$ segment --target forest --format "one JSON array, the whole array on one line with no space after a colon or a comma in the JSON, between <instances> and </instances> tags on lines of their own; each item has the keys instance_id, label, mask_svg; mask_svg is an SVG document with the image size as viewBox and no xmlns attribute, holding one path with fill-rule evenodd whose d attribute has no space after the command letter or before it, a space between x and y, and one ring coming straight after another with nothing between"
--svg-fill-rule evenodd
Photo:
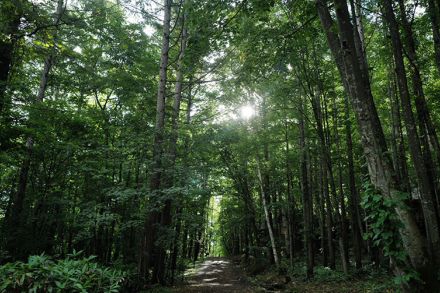
<instances>
[{"instance_id":1,"label":"forest","mask_svg":"<svg viewBox=\"0 0 440 293\"><path fill-rule=\"evenodd\" d=\"M0 292L373 292L440 292L440 144L437 132L440 126L440 1L429 0L1 0L0 5Z\"/></svg>"}]
</instances>

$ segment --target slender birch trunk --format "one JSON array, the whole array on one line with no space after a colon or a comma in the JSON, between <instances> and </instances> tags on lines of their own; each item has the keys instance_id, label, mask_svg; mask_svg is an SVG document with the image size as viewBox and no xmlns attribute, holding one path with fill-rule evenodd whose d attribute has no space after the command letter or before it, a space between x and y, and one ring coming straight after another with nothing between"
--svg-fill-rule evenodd
<instances>
[{"instance_id":1,"label":"slender birch trunk","mask_svg":"<svg viewBox=\"0 0 440 293\"><path fill-rule=\"evenodd\" d=\"M278 268L280 264L279 260L276 243L274 235L273 230L269 216L269 211L266 199L266 195L265 193L264 186L259 159L257 157L257 173L260 190L264 212L266 225L267 227L270 239L272 251L275 263L275 264Z\"/></svg>"}]
</instances>

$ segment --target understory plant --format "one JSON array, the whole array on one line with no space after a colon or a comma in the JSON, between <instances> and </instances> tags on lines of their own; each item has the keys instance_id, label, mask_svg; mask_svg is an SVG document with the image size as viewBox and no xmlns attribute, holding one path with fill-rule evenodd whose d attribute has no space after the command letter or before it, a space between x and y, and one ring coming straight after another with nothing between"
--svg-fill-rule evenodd
<instances>
[{"instance_id":1,"label":"understory plant","mask_svg":"<svg viewBox=\"0 0 440 293\"><path fill-rule=\"evenodd\" d=\"M126 273L119 270L108 268L94 261L95 256L84 257L80 257L80 253L69 254L66 259L55 260L48 256L43 254L30 256L27 262L13 262L0 266L0 292L68 292L119 292L123 282L126 277Z\"/></svg>"},{"instance_id":2,"label":"understory plant","mask_svg":"<svg viewBox=\"0 0 440 293\"><path fill-rule=\"evenodd\" d=\"M420 281L418 274L413 270L408 268L407 263L407 255L402 244L399 233L402 224L399 220L395 212L396 207L404 208L403 203L408 200L409 194L402 192L397 199L385 197L375 190L369 181L363 183L363 195L361 205L367 215L365 220L368 224L368 230L364 235L365 240L369 240L378 248L382 249L384 256L389 257L392 261L393 265L399 268L400 273L394 277L394 284L403 286L412 281Z\"/></svg>"}]
</instances>

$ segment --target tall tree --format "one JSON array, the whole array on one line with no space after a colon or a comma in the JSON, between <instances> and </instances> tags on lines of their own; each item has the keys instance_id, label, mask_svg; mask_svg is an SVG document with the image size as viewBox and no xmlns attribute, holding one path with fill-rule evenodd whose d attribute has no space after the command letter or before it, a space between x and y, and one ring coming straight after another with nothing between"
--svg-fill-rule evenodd
<instances>
[{"instance_id":1,"label":"tall tree","mask_svg":"<svg viewBox=\"0 0 440 293\"><path fill-rule=\"evenodd\" d=\"M156 202L160 196L160 184L161 186L163 156L164 152L163 147L164 143L165 121L166 88L170 41L171 14L172 0L164 0L163 6L164 12L162 38L161 56L159 74L159 81L156 108L156 119L154 131L153 156L152 170L150 180L150 189L152 204ZM157 224L160 220L160 214L156 208L149 212L145 223L145 227L143 237L143 243L141 251L141 256L139 264L139 269L141 276L146 276L148 270L153 263L152 261L153 257L158 251L157 242ZM159 272L156 266L151 277L152 282L162 282L165 280L158 280Z\"/></svg>"},{"instance_id":2,"label":"tall tree","mask_svg":"<svg viewBox=\"0 0 440 293\"><path fill-rule=\"evenodd\" d=\"M312 234L313 226L313 207L312 194L309 187L309 181L307 169L308 169L308 154L306 138L306 131L305 120L304 116L305 108L303 105L302 97L301 99L300 104L300 117L299 121L300 133L301 162L301 179L303 208L304 228L304 244L306 253L307 263L307 272L306 274L307 278L312 278L314 273L314 254ZM328 213L331 211L327 211Z\"/></svg>"},{"instance_id":3,"label":"tall tree","mask_svg":"<svg viewBox=\"0 0 440 293\"><path fill-rule=\"evenodd\" d=\"M435 197L435 188L432 187L433 182L429 180L430 176L424 163L420 140L412 110L410 95L408 87L403 57L402 46L398 24L393 9L391 1L385 0L382 3L384 11L384 17L389 27L394 58L398 86L402 105L403 119L405 123L405 127L408 134L408 143L419 185L422 205L425 220L425 224L428 241L428 249L431 259L438 261L440 248L440 238L438 222L438 217L436 212Z\"/></svg>"},{"instance_id":4,"label":"tall tree","mask_svg":"<svg viewBox=\"0 0 440 293\"><path fill-rule=\"evenodd\" d=\"M182 24L179 50L177 63L176 82L174 95L173 108L171 119L171 133L169 141L169 149L164 158L166 169L163 181L164 188L172 188L175 184L175 167L177 152L177 147L179 124L180 104L181 106L184 62L184 56L187 44L187 30L185 20L185 11L183 11ZM166 252L165 247L161 246L159 250L155 266L158 268L158 279L163 284L165 280L165 262ZM164 208L161 212L161 218L160 223L163 227L168 228L170 227L172 218L172 200L168 198L165 202ZM185 5L183 1L181 5Z\"/></svg>"},{"instance_id":5,"label":"tall tree","mask_svg":"<svg viewBox=\"0 0 440 293\"><path fill-rule=\"evenodd\" d=\"M34 138L30 135L26 140L26 154L20 167L19 178L16 191L11 198L11 204L9 208L7 220L5 222L8 228L8 232L10 235L7 247L10 252L17 253L16 249L17 245L16 241L20 241L17 233L21 226L21 216L26 195L30 167L34 145ZM65 10L65 4L63 0L58 0L55 14L53 20L54 31L52 33L50 43L50 48L44 62L44 67L41 74L38 92L33 104L36 105L42 103L44 100L48 83L49 75L52 68L57 50L58 42L58 27Z\"/></svg>"},{"instance_id":6,"label":"tall tree","mask_svg":"<svg viewBox=\"0 0 440 293\"><path fill-rule=\"evenodd\" d=\"M437 1L433 0L428 0L428 11L431 22L431 26L433 38L433 40L435 63L438 71L440 74L440 5Z\"/></svg>"},{"instance_id":7,"label":"tall tree","mask_svg":"<svg viewBox=\"0 0 440 293\"><path fill-rule=\"evenodd\" d=\"M338 34L334 33L335 26L326 3L322 1L317 1L317 6L320 19L326 34L327 39L344 85L351 98L351 103L355 112L371 181L374 185L383 195L399 200L401 186L394 174L394 170L387 152L387 147L384 135L371 92L368 79L363 78L368 75L358 62L359 58L356 49L353 27L350 21L347 5L345 1L336 0L334 1L338 26ZM427 258L424 249L424 239L413 215L408 208L397 207L396 212L403 225L400 232L405 248L415 269L422 272L426 270Z\"/></svg>"}]
</instances>

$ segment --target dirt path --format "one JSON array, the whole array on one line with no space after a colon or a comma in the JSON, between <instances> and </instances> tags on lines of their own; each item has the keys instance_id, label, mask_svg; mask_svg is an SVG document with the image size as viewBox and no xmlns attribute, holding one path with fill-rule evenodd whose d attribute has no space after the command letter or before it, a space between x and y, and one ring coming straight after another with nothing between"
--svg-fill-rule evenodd
<instances>
[{"instance_id":1,"label":"dirt path","mask_svg":"<svg viewBox=\"0 0 440 293\"><path fill-rule=\"evenodd\" d=\"M231 260L224 258L207 258L201 265L196 268L195 273L188 277L186 285L180 286L173 289L173 292L186 292L209 293L224 292L247 293L254 292L247 282L243 272L239 267L233 264Z\"/></svg>"}]
</instances>

